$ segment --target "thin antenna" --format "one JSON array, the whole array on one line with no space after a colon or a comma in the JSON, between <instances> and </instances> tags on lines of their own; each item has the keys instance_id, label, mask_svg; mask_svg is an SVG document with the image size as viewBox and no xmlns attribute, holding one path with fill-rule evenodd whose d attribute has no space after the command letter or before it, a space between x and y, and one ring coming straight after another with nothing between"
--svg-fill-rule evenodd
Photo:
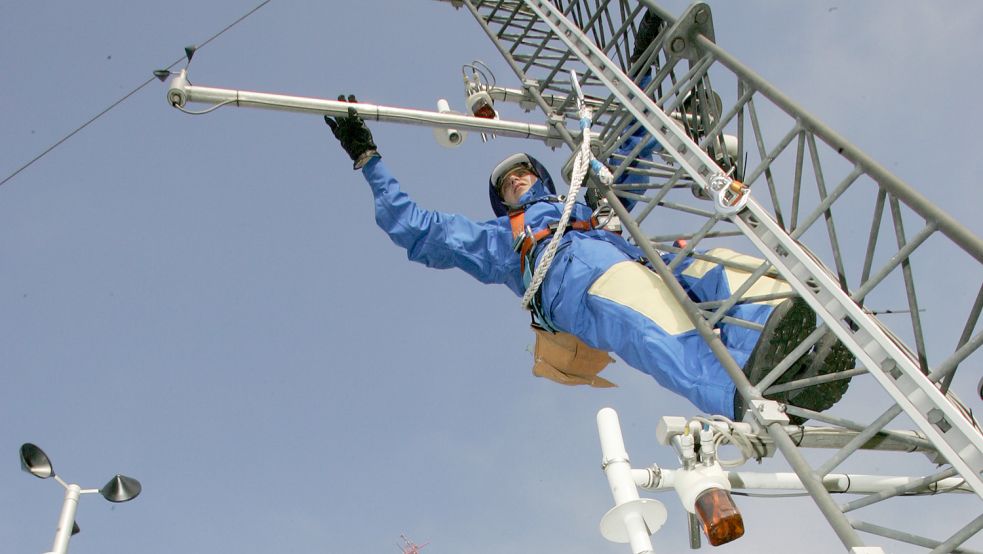
<instances>
[{"instance_id":1,"label":"thin antenna","mask_svg":"<svg viewBox=\"0 0 983 554\"><path fill-rule=\"evenodd\" d=\"M400 537L403 543L398 545L401 550L403 554L419 554L422 549L429 544L429 542L419 545L414 543L404 535L402 533Z\"/></svg>"}]
</instances>

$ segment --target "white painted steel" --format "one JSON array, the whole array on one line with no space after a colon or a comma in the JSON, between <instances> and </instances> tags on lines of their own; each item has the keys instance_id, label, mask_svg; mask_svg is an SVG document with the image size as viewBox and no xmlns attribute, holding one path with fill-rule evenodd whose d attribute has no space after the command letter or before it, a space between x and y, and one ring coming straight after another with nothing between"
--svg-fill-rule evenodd
<instances>
[{"instance_id":1,"label":"white painted steel","mask_svg":"<svg viewBox=\"0 0 983 554\"><path fill-rule=\"evenodd\" d=\"M346 116L351 107L364 119L440 128L447 128L479 132L491 132L497 135L540 140L550 144L558 139L546 125L491 119L478 118L473 116L385 106L366 103L351 103L335 100L198 86L188 83L186 71L182 71L172 79L167 94L168 103L177 107L183 107L190 103L217 105L227 104L235 106L328 115L333 117ZM580 136L579 129L569 131L572 135Z\"/></svg>"},{"instance_id":2,"label":"white painted steel","mask_svg":"<svg viewBox=\"0 0 983 554\"><path fill-rule=\"evenodd\" d=\"M617 413L612 408L604 408L598 412L597 422L602 452L602 468L607 476L615 504L622 504L639 498L634 482L631 478L630 461L624 445Z\"/></svg>"},{"instance_id":3,"label":"white painted steel","mask_svg":"<svg viewBox=\"0 0 983 554\"><path fill-rule=\"evenodd\" d=\"M602 451L602 467L608 480L616 504L602 519L600 527L603 536L614 542L629 542L634 554L654 551L649 536L665 523L667 513L662 503L651 499L640 499L632 475L629 458L624 446L619 420L616 412L610 408L604 408L597 413L597 423Z\"/></svg>"},{"instance_id":4,"label":"white painted steel","mask_svg":"<svg viewBox=\"0 0 983 554\"><path fill-rule=\"evenodd\" d=\"M822 483L830 492L864 494L872 494L904 487L923 478L919 477L845 474L829 474L823 477ZM769 473L734 471L723 471L732 489L747 490L805 490L797 474L789 472ZM680 475L684 470L659 469L657 479L653 480L652 471L647 469L632 469L632 477L636 485L646 490L657 491L666 491L675 488ZM962 478L950 477L939 481L930 488L918 489L912 492L957 492L968 493L972 492Z\"/></svg>"},{"instance_id":5,"label":"white painted steel","mask_svg":"<svg viewBox=\"0 0 983 554\"><path fill-rule=\"evenodd\" d=\"M63 504L59 519L51 554L67 554L70 537L71 538L78 506L81 490L79 486L75 484L67 484L66 490Z\"/></svg>"}]
</instances>

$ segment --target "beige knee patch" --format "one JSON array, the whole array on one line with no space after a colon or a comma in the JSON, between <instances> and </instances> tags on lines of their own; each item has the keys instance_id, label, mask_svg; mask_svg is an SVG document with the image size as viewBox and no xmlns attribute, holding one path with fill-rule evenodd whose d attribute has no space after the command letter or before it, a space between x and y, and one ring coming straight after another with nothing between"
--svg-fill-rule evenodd
<instances>
[{"instance_id":1,"label":"beige knee patch","mask_svg":"<svg viewBox=\"0 0 983 554\"><path fill-rule=\"evenodd\" d=\"M780 293L788 293L794 289L784 280L763 276L752 285L745 295L749 297ZM707 255L752 268L762 265L763 260L752 256L741 254L727 248L718 248L708 251ZM731 291L735 291L746 282L751 272L727 266L724 270ZM700 278L720 264L714 262L702 260L694 260L692 264L683 271L684 275L696 278ZM765 304L777 305L783 299L777 299L760 303Z\"/></svg>"},{"instance_id":2,"label":"beige knee patch","mask_svg":"<svg viewBox=\"0 0 983 554\"><path fill-rule=\"evenodd\" d=\"M654 322L670 334L679 334L695 328L660 277L649 269L634 261L624 261L614 265L595 281L589 290L589 294L612 301L635 310Z\"/></svg>"}]
</instances>

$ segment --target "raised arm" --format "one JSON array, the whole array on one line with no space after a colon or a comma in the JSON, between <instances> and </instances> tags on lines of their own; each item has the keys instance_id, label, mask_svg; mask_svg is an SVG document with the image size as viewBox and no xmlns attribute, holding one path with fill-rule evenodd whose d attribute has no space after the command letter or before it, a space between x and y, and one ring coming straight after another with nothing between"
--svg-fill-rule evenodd
<instances>
[{"instance_id":1,"label":"raised arm","mask_svg":"<svg viewBox=\"0 0 983 554\"><path fill-rule=\"evenodd\" d=\"M483 283L503 283L518 294L522 293L518 256L512 249L511 229L506 217L484 222L476 222L460 215L423 209L402 190L399 183L386 167L369 130L355 109L351 108L348 116L334 119L325 116L326 122L354 163L354 167L361 170L372 190L377 224L386 232L394 243L405 249L410 260L435 268L460 268ZM349 96L347 101L356 102L355 96Z\"/></svg>"}]
</instances>

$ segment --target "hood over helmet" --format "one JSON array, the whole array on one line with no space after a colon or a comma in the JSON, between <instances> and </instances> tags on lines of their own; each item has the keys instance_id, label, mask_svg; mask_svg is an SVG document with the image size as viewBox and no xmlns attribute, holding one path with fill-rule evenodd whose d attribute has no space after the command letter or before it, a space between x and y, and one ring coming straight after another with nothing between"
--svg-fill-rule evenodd
<instances>
[{"instance_id":1,"label":"hood over helmet","mask_svg":"<svg viewBox=\"0 0 983 554\"><path fill-rule=\"evenodd\" d=\"M529 164L538 177L538 181L532 190L541 185L549 195L556 195L556 189L551 177L545 167L536 159L526 153L516 153L502 160L492 171L489 180L489 197L491 206L496 216L499 217L507 215L509 209L499 195L496 184L499 178L518 165L523 164Z\"/></svg>"}]
</instances>

